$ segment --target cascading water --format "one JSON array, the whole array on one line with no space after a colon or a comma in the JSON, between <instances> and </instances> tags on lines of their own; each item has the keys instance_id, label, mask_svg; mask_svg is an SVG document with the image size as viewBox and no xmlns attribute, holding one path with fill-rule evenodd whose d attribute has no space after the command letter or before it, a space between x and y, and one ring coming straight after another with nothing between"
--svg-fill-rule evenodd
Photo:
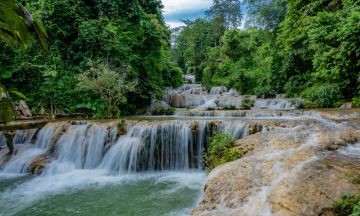
<instances>
[{"instance_id":1,"label":"cascading water","mask_svg":"<svg viewBox=\"0 0 360 216\"><path fill-rule=\"evenodd\" d=\"M6 139L4 133L5 132L0 132L0 148L3 147L7 146L6 145Z\"/></svg>"},{"instance_id":2,"label":"cascading water","mask_svg":"<svg viewBox=\"0 0 360 216\"><path fill-rule=\"evenodd\" d=\"M18 143L14 145L15 149L13 157L9 158L6 147L0 150L0 191L1 215L51 214L55 211L60 214L88 214L173 215L187 215L194 209L194 213L200 215L207 211L220 214L234 208L234 214L259 215L281 212L275 206L294 200L300 200L304 206L303 198L315 193L311 188L317 188L329 181L341 184L343 173L339 173L342 169L347 171L349 166L351 173L358 170L358 144L346 146L346 143L360 142L360 132L353 128L353 121L345 121L352 116L357 116L358 112L347 109L336 109L342 112L327 115L342 123L322 119L326 111L270 110L257 110L209 111L192 109L176 111L182 115L217 117L217 119L169 120L164 117L149 117L144 120L140 117L128 117L136 120L108 122L78 121L50 123L41 130L17 132ZM208 139L215 133L230 133L235 141L234 146L239 147L244 155L242 159L221 166L212 171L205 186L206 176L202 166L203 155L208 147ZM46 159L41 175L25 175L34 164L37 166ZM336 166L342 165L340 169L331 169L323 159L336 162ZM259 119L218 119L218 117L259 117ZM313 185L303 191L297 184L305 186L319 182L319 186ZM308 215L306 209L300 206L298 212ZM310 177L323 179L312 181ZM205 199L198 205L203 195ZM263 117L276 117L269 120ZM276 197L285 197L284 201ZM339 147L333 146L339 142ZM333 181L334 176L340 176ZM307 196L301 195L308 192Z\"/></svg>"},{"instance_id":3,"label":"cascading water","mask_svg":"<svg viewBox=\"0 0 360 216\"><path fill-rule=\"evenodd\" d=\"M257 99L259 100L255 100L254 107L256 108L260 108L277 109L295 109L295 105L292 105L291 102L288 101L284 99Z\"/></svg>"},{"instance_id":4,"label":"cascading water","mask_svg":"<svg viewBox=\"0 0 360 216\"><path fill-rule=\"evenodd\" d=\"M187 83L188 79L192 84L195 84L195 76L193 75L183 75L184 78Z\"/></svg>"},{"instance_id":5,"label":"cascading water","mask_svg":"<svg viewBox=\"0 0 360 216\"><path fill-rule=\"evenodd\" d=\"M60 163L69 163L73 165L74 169L105 169L111 172L117 172L122 173L142 171L169 170L186 170L194 168L201 169L203 150L207 148L207 142L208 138L213 131L214 123L207 121L181 121L151 122L143 121L133 125L128 125L128 130L127 134L122 136L116 141L117 130L117 125L113 123L102 124L94 123L72 125L55 141L53 135L58 130L63 130L64 123L57 123L40 130L37 136L37 140L35 144L30 146L25 145L28 139L32 138L34 131L27 131L21 132L25 144L15 145L19 152L19 154L12 158L5 167L4 172L16 172L20 173L29 172L29 167L31 160L47 151L53 151L52 155L57 162L56 166ZM245 137L247 133L246 130L246 123L241 121L218 121L215 123L218 133L225 132L232 132L234 140ZM52 166L52 170L57 169Z\"/></svg>"},{"instance_id":6,"label":"cascading water","mask_svg":"<svg viewBox=\"0 0 360 216\"><path fill-rule=\"evenodd\" d=\"M220 86L218 87L213 87L210 91L210 95L218 95L224 92L228 92L228 89L224 86Z\"/></svg>"},{"instance_id":7,"label":"cascading water","mask_svg":"<svg viewBox=\"0 0 360 216\"><path fill-rule=\"evenodd\" d=\"M0 203L4 204L3 214L15 214L22 215L29 212L29 207L35 203L44 202L43 197L52 200L56 198L62 200L61 195L66 188L77 188L77 190L85 185L103 184L101 191L112 191L110 185L115 183L131 188L134 180L138 188L140 184L146 186L148 193L158 193L162 184L169 185L169 190L164 197L169 197L173 200L179 199L179 205L188 207L179 209L179 214L189 214L198 200L205 177L202 167L202 156L208 145L208 137L215 132L232 132L234 140L245 137L247 133L247 127L246 122L238 121L177 121L136 121L127 123L127 133L119 137L118 122L104 123L81 122L61 123L51 123L37 132L36 136L30 131L25 131L18 134L24 141L36 139L36 143L20 144L15 144L16 154L6 164L0 172L0 182L13 177L14 175L28 173L33 160L38 157L45 155L52 161L44 165L45 168L40 176L36 176L25 182L18 182L18 186L12 189L7 189L7 193L0 195ZM164 213L172 212L173 207L169 205ZM0 156L6 155L6 148L0 151ZM127 207L127 200L123 200L124 208L133 211ZM196 199L184 198L192 194ZM15 202L20 202L21 206L13 206ZM115 191L125 191L122 186ZM5 187L11 183L4 183L0 188ZM38 192L36 196L31 195L34 190ZM131 194L136 194L136 190L132 189ZM148 202L156 203L156 199ZM159 212L155 207L152 211ZM97 192L96 186L91 186ZM46 211L44 205L41 211ZM173 195L172 190L178 191ZM59 194L54 197L50 194ZM133 213L140 216L142 213ZM71 205L67 201L61 201ZM122 179L127 179L124 183Z\"/></svg>"}]
</instances>

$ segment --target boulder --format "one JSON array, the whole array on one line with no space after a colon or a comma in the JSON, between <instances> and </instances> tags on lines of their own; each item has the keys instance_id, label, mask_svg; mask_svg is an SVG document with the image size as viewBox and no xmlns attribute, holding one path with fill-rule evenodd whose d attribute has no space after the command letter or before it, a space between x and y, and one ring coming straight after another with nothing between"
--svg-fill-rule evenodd
<instances>
[{"instance_id":1,"label":"boulder","mask_svg":"<svg viewBox=\"0 0 360 216\"><path fill-rule=\"evenodd\" d=\"M28 107L25 101L21 100L20 99L19 103L15 102L13 104L15 112L17 116L21 116L21 115L25 117L29 117L32 116L32 115L29 108Z\"/></svg>"}]
</instances>

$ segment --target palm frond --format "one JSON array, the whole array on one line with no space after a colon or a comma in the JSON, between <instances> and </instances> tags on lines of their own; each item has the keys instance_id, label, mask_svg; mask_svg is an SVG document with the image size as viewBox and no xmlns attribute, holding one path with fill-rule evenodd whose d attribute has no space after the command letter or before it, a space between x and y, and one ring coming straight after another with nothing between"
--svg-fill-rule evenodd
<instances>
[{"instance_id":1,"label":"palm frond","mask_svg":"<svg viewBox=\"0 0 360 216\"><path fill-rule=\"evenodd\" d=\"M27 99L26 96L19 92L15 91L8 91L8 92L16 95L25 99L26 100Z\"/></svg>"}]
</instances>

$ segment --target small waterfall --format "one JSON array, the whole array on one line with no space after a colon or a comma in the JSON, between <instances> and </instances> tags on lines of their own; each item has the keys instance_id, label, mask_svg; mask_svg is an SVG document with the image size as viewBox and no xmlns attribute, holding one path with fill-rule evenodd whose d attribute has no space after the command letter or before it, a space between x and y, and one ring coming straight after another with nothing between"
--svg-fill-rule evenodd
<instances>
[{"instance_id":1,"label":"small waterfall","mask_svg":"<svg viewBox=\"0 0 360 216\"><path fill-rule=\"evenodd\" d=\"M232 87L229 91L229 94L232 96L238 96L239 94L237 90L233 88Z\"/></svg>"},{"instance_id":2,"label":"small waterfall","mask_svg":"<svg viewBox=\"0 0 360 216\"><path fill-rule=\"evenodd\" d=\"M352 108L352 102L348 102L343 104L338 108Z\"/></svg>"},{"instance_id":3,"label":"small waterfall","mask_svg":"<svg viewBox=\"0 0 360 216\"><path fill-rule=\"evenodd\" d=\"M16 133L13 139L13 143L16 144L30 144L31 141L33 137L37 131L39 129L32 129L28 130L20 130L16 131Z\"/></svg>"},{"instance_id":4,"label":"small waterfall","mask_svg":"<svg viewBox=\"0 0 360 216\"><path fill-rule=\"evenodd\" d=\"M0 148L7 146L6 142L6 138L5 137L4 132L0 132Z\"/></svg>"},{"instance_id":5,"label":"small waterfall","mask_svg":"<svg viewBox=\"0 0 360 216\"><path fill-rule=\"evenodd\" d=\"M170 108L169 104L164 101L157 102L153 101L152 102L148 108L148 109L163 108Z\"/></svg>"},{"instance_id":6,"label":"small waterfall","mask_svg":"<svg viewBox=\"0 0 360 216\"><path fill-rule=\"evenodd\" d=\"M85 125L71 125L67 132L61 136L57 144L57 148L55 152L55 156L58 162L69 162L74 164L76 169L93 169L97 167L100 163L102 159L103 155L105 151L105 146L109 141L108 135L109 135L108 129L109 125L105 124L89 124ZM115 132L113 128L111 131L111 135L114 136ZM112 136L109 140L114 139Z\"/></svg>"},{"instance_id":7,"label":"small waterfall","mask_svg":"<svg viewBox=\"0 0 360 216\"><path fill-rule=\"evenodd\" d=\"M172 121L159 124L160 123L143 122L131 127L127 134L121 137L110 150L106 154L99 168L114 171L121 173L125 173L148 170L148 171L161 170L186 170L192 168L196 168L200 169L202 165L203 149L207 147L206 143L210 134L212 125L207 121ZM234 140L245 137L248 132L245 132L246 124L241 122L220 122L217 127L217 132L232 132Z\"/></svg>"},{"instance_id":8,"label":"small waterfall","mask_svg":"<svg viewBox=\"0 0 360 216\"><path fill-rule=\"evenodd\" d=\"M186 82L187 80L191 81L192 84L195 84L195 76L193 75L183 75L183 76Z\"/></svg>"},{"instance_id":9,"label":"small waterfall","mask_svg":"<svg viewBox=\"0 0 360 216\"><path fill-rule=\"evenodd\" d=\"M200 90L200 92L202 91L202 87L201 84L184 84L184 85L180 87L175 89L169 88L168 88L164 90L165 94L195 94L197 93L195 92Z\"/></svg>"},{"instance_id":10,"label":"small waterfall","mask_svg":"<svg viewBox=\"0 0 360 216\"><path fill-rule=\"evenodd\" d=\"M267 117L271 117L290 116L288 117L294 116L294 113L290 112L281 111L273 110L248 110L242 111L244 110L219 111L215 110L216 111L196 110L192 110L186 111L182 110L178 110L175 112L175 116L184 116L191 117L189 116L198 117L260 117L258 118Z\"/></svg>"},{"instance_id":11,"label":"small waterfall","mask_svg":"<svg viewBox=\"0 0 360 216\"><path fill-rule=\"evenodd\" d=\"M33 130L29 130L17 131L14 137L14 144L15 154L6 165L3 170L4 173L15 173L20 174L29 172L30 164L36 157L41 155L45 153L47 149L51 146L53 134L55 130L60 124L59 123L49 125L39 131L37 137L36 141L34 145L30 145L33 137L38 129ZM9 151L6 148L4 151L5 152Z\"/></svg>"},{"instance_id":12,"label":"small waterfall","mask_svg":"<svg viewBox=\"0 0 360 216\"><path fill-rule=\"evenodd\" d=\"M217 87L213 87L210 91L210 95L218 95L223 93L224 92L228 92L228 89L224 86L221 86Z\"/></svg>"},{"instance_id":13,"label":"small waterfall","mask_svg":"<svg viewBox=\"0 0 360 216\"><path fill-rule=\"evenodd\" d=\"M257 99L256 101L255 99L254 107L259 108L276 109L295 109L295 105L291 105L291 102L288 101L284 99Z\"/></svg>"}]
</instances>

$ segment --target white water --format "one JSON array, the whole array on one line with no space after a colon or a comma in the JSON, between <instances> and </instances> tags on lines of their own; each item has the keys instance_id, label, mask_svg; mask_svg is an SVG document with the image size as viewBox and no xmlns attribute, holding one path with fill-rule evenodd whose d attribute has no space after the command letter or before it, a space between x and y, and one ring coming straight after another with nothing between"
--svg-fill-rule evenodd
<instances>
[{"instance_id":1,"label":"white water","mask_svg":"<svg viewBox=\"0 0 360 216\"><path fill-rule=\"evenodd\" d=\"M259 108L277 109L295 109L295 105L291 105L291 102L288 101L283 99L257 99L256 101L255 99L254 107Z\"/></svg>"},{"instance_id":2,"label":"white water","mask_svg":"<svg viewBox=\"0 0 360 216\"><path fill-rule=\"evenodd\" d=\"M219 95L219 94L224 92L228 92L228 89L224 86L221 86L217 87L213 87L210 91L210 95Z\"/></svg>"},{"instance_id":3,"label":"white water","mask_svg":"<svg viewBox=\"0 0 360 216\"><path fill-rule=\"evenodd\" d=\"M185 81L190 80L192 84L195 84L195 76L193 75L183 75L183 76L185 80Z\"/></svg>"}]
</instances>

